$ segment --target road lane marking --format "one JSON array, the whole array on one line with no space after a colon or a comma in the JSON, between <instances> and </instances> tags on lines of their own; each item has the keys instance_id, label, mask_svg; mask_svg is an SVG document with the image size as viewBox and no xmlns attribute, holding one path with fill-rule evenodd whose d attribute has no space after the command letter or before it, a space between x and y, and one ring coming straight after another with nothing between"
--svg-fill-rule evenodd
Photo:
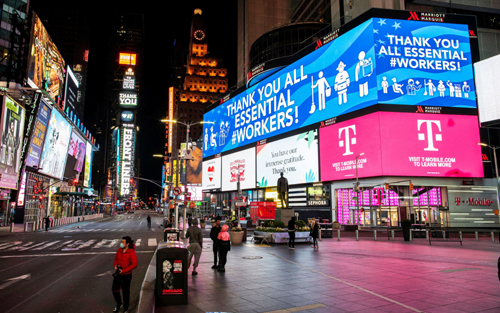
<instances>
[{"instance_id":1,"label":"road lane marking","mask_svg":"<svg viewBox=\"0 0 500 313\"><path fill-rule=\"evenodd\" d=\"M12 251L21 249L22 248L27 248L25 247L31 245L35 242L32 241L30 242L25 243L27 244L15 246L8 249L8 251Z\"/></svg>"},{"instance_id":2,"label":"road lane marking","mask_svg":"<svg viewBox=\"0 0 500 313\"><path fill-rule=\"evenodd\" d=\"M32 259L19 263L18 263L10 267L0 270L0 272L6 271L18 266L38 259L38 257Z\"/></svg>"},{"instance_id":3,"label":"road lane marking","mask_svg":"<svg viewBox=\"0 0 500 313\"><path fill-rule=\"evenodd\" d=\"M18 245L22 243L22 241L14 241L16 242L11 242L4 246L0 247L0 251L1 250L12 247L13 246Z\"/></svg>"},{"instance_id":4,"label":"road lane marking","mask_svg":"<svg viewBox=\"0 0 500 313\"><path fill-rule=\"evenodd\" d=\"M116 251L112 251L108 252L78 252L62 253L42 254L20 255L16 255L0 256L0 259L15 258L36 257L36 258L40 257L59 256L71 256L92 255L99 255L108 254L112 255L116 254ZM156 251L154 250L149 250L147 251L136 251L136 254L150 253L154 253Z\"/></svg>"},{"instance_id":5,"label":"road lane marking","mask_svg":"<svg viewBox=\"0 0 500 313\"><path fill-rule=\"evenodd\" d=\"M137 239L136 244L136 246L140 246L141 244L141 239Z\"/></svg>"},{"instance_id":6,"label":"road lane marking","mask_svg":"<svg viewBox=\"0 0 500 313\"><path fill-rule=\"evenodd\" d=\"M53 250L61 248L66 245L68 245L73 242L75 241L73 240L67 240L69 241L61 242L61 243L51 247L50 249Z\"/></svg>"},{"instance_id":7,"label":"road lane marking","mask_svg":"<svg viewBox=\"0 0 500 313\"><path fill-rule=\"evenodd\" d=\"M148 241L148 246L157 246L157 242L156 238L149 238Z\"/></svg>"},{"instance_id":8,"label":"road lane marking","mask_svg":"<svg viewBox=\"0 0 500 313\"><path fill-rule=\"evenodd\" d=\"M122 240L116 239L111 240L107 239L103 239L92 248L102 248L100 247L110 248L117 244L117 243Z\"/></svg>"},{"instance_id":9,"label":"road lane marking","mask_svg":"<svg viewBox=\"0 0 500 313\"><path fill-rule=\"evenodd\" d=\"M42 246L38 247L32 250L41 250L51 246L61 241L59 241L58 239L58 241L50 242Z\"/></svg>"},{"instance_id":10,"label":"road lane marking","mask_svg":"<svg viewBox=\"0 0 500 313\"><path fill-rule=\"evenodd\" d=\"M19 281L24 280L30 280L31 278L31 274L26 274L21 276L5 280L7 282L1 285L0 286L0 290L4 289L9 286Z\"/></svg>"}]
</instances>

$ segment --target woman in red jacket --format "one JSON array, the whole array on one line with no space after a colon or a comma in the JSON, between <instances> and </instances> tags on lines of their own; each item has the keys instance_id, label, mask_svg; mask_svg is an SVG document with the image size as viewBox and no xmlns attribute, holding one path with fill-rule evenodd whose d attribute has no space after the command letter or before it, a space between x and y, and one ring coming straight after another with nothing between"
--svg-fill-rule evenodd
<instances>
[{"instance_id":1,"label":"woman in red jacket","mask_svg":"<svg viewBox=\"0 0 500 313\"><path fill-rule=\"evenodd\" d=\"M135 250L135 245L129 236L123 237L119 248L114 259L115 276L112 289L115 300L117 305L113 312L118 312L122 306L124 308L124 313L128 313L130 294L130 288L132 276L132 270L137 267L137 256ZM123 306L122 303L120 293L120 289L123 289Z\"/></svg>"}]
</instances>

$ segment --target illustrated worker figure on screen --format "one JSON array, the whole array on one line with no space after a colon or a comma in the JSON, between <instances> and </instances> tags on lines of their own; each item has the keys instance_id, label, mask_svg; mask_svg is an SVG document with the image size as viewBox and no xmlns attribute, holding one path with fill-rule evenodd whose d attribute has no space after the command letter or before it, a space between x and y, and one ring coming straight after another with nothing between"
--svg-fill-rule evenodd
<instances>
[{"instance_id":1,"label":"illustrated worker figure on screen","mask_svg":"<svg viewBox=\"0 0 500 313\"><path fill-rule=\"evenodd\" d=\"M445 92L446 88L444 85L443 81L441 80L440 79L437 89L439 91L440 97L444 97L445 96Z\"/></svg>"},{"instance_id":2,"label":"illustrated worker figure on screen","mask_svg":"<svg viewBox=\"0 0 500 313\"><path fill-rule=\"evenodd\" d=\"M397 80L395 77L391 80L393 81L393 85L392 85L394 93L399 93L403 95L404 95L404 93L402 89L402 88L404 84L399 84L398 85Z\"/></svg>"},{"instance_id":3,"label":"illustrated worker figure on screen","mask_svg":"<svg viewBox=\"0 0 500 313\"><path fill-rule=\"evenodd\" d=\"M454 86L452 82L451 83L449 79L447 83L446 83L450 90L450 97L454 97Z\"/></svg>"},{"instance_id":4,"label":"illustrated worker figure on screen","mask_svg":"<svg viewBox=\"0 0 500 313\"><path fill-rule=\"evenodd\" d=\"M211 130L210 142L210 146L213 147L217 147L217 143L215 138L216 138L217 135L218 134L213 132L213 126L211 126L210 132Z\"/></svg>"},{"instance_id":5,"label":"illustrated worker figure on screen","mask_svg":"<svg viewBox=\"0 0 500 313\"><path fill-rule=\"evenodd\" d=\"M355 78L356 82L360 81L359 86L359 93L360 97L367 96L369 91L368 85L368 81L367 77L371 76L373 72L373 64L371 58L365 59L366 54L362 50L358 55L359 62L357 62L355 70Z\"/></svg>"},{"instance_id":6,"label":"illustrated worker figure on screen","mask_svg":"<svg viewBox=\"0 0 500 313\"><path fill-rule=\"evenodd\" d=\"M433 94L436 90L436 88L432 81L432 80L429 79L426 83L424 79L424 84L425 84L427 89L426 91L428 92L429 96L433 96Z\"/></svg>"},{"instance_id":7,"label":"illustrated worker figure on screen","mask_svg":"<svg viewBox=\"0 0 500 313\"><path fill-rule=\"evenodd\" d=\"M219 136L219 146L225 145L225 140L228 134L229 130L229 124L230 123L226 122L227 123L221 122Z\"/></svg>"},{"instance_id":8,"label":"illustrated worker figure on screen","mask_svg":"<svg viewBox=\"0 0 500 313\"><path fill-rule=\"evenodd\" d=\"M350 84L350 80L349 75L347 71L344 71L345 65L341 60L338 66L336 71L340 72L336 75L334 88L336 92L337 90L338 96L338 101L339 105L347 103L347 88Z\"/></svg>"},{"instance_id":9,"label":"illustrated worker figure on screen","mask_svg":"<svg viewBox=\"0 0 500 313\"><path fill-rule=\"evenodd\" d=\"M382 82L381 81L381 86L383 89L383 93L386 94L388 93L389 82L387 81L387 77L384 76Z\"/></svg>"},{"instance_id":10,"label":"illustrated worker figure on screen","mask_svg":"<svg viewBox=\"0 0 500 313\"><path fill-rule=\"evenodd\" d=\"M314 113L315 109L314 100L314 90L317 86L318 90L318 107L320 111L324 109L325 109L326 96L328 98L331 94L331 88L327 81L327 80L323 75L323 71L320 71L318 75L319 79L317 81L315 85L313 82L313 77L311 77L312 84L311 87L313 91L313 101L311 109L309 113L311 114Z\"/></svg>"},{"instance_id":11,"label":"illustrated worker figure on screen","mask_svg":"<svg viewBox=\"0 0 500 313\"><path fill-rule=\"evenodd\" d=\"M462 85L462 89L464 96L464 98L469 98L470 87L471 86L466 83L468 82L464 82L463 87Z\"/></svg>"},{"instance_id":12,"label":"illustrated worker figure on screen","mask_svg":"<svg viewBox=\"0 0 500 313\"><path fill-rule=\"evenodd\" d=\"M407 94L410 95L416 95L416 92L420 90L421 86L420 82L418 80L415 85L415 83L413 79L409 79L408 81L407 90Z\"/></svg>"}]
</instances>

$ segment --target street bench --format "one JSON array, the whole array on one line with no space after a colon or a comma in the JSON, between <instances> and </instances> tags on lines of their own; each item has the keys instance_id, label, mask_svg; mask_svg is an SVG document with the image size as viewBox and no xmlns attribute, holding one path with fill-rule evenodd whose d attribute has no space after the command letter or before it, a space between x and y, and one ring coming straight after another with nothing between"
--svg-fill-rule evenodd
<instances>
[{"instance_id":1,"label":"street bench","mask_svg":"<svg viewBox=\"0 0 500 313\"><path fill-rule=\"evenodd\" d=\"M268 236L259 235L255 235L253 236L251 241L253 242L257 242L259 240L262 245L264 242L264 241L268 244L269 244L268 237Z\"/></svg>"}]
</instances>

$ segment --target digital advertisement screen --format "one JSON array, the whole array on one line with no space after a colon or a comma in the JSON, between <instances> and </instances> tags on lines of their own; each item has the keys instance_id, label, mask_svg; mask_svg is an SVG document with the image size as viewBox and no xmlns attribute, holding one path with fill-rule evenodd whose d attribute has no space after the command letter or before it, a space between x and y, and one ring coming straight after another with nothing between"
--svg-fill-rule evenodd
<instances>
[{"instance_id":1,"label":"digital advertisement screen","mask_svg":"<svg viewBox=\"0 0 500 313\"><path fill-rule=\"evenodd\" d=\"M356 157L359 156L357 161L358 177L383 176L419 176L442 177L483 177L483 169L481 153L481 147L477 145L479 141L479 133L477 116L406 113L378 112L329 126L320 129L320 149L321 181L345 179L352 179L356 177Z\"/></svg>"},{"instance_id":2,"label":"digital advertisement screen","mask_svg":"<svg viewBox=\"0 0 500 313\"><path fill-rule=\"evenodd\" d=\"M186 178L188 184L202 184L202 150L200 147L196 146L196 142L193 142L194 146L191 146L193 160L186 161ZM200 144L201 147L201 141Z\"/></svg>"},{"instance_id":3,"label":"digital advertisement screen","mask_svg":"<svg viewBox=\"0 0 500 313\"><path fill-rule=\"evenodd\" d=\"M41 100L40 106L36 120L30 145L27 156L26 165L32 167L38 167L41 155L48 123L51 113L51 109Z\"/></svg>"},{"instance_id":4,"label":"digital advertisement screen","mask_svg":"<svg viewBox=\"0 0 500 313\"><path fill-rule=\"evenodd\" d=\"M119 103L120 107L127 108L133 108L137 107L137 103L138 95L136 92L132 91L123 91L119 93Z\"/></svg>"},{"instance_id":5,"label":"digital advertisement screen","mask_svg":"<svg viewBox=\"0 0 500 313\"><path fill-rule=\"evenodd\" d=\"M83 170L86 153L86 140L82 138L78 135L76 131L73 131L70 141L68 151L68 156L66 164L65 172L64 176L71 179L80 179L80 174Z\"/></svg>"},{"instance_id":6,"label":"digital advertisement screen","mask_svg":"<svg viewBox=\"0 0 500 313\"><path fill-rule=\"evenodd\" d=\"M122 88L126 90L134 90L135 88L135 76L130 76L126 75L124 76L123 77L123 83Z\"/></svg>"},{"instance_id":7,"label":"digital advertisement screen","mask_svg":"<svg viewBox=\"0 0 500 313\"><path fill-rule=\"evenodd\" d=\"M33 13L32 35L30 45L30 51L28 59L28 83L34 88L43 88L42 83L45 79L47 86L47 91L51 98L53 99L62 94L62 90L64 81L64 76L65 62L56 46L49 35L36 13Z\"/></svg>"},{"instance_id":8,"label":"digital advertisement screen","mask_svg":"<svg viewBox=\"0 0 500 313\"><path fill-rule=\"evenodd\" d=\"M0 187L5 188L14 189L18 188L17 183L19 175L20 165L20 157L24 127L25 109L4 95L3 99L1 125L0 127L1 143L0 166L1 179L0 177Z\"/></svg>"},{"instance_id":9,"label":"digital advertisement screen","mask_svg":"<svg viewBox=\"0 0 500 313\"><path fill-rule=\"evenodd\" d=\"M227 155L222 157L222 191L237 190L237 183L239 179L241 190L255 188L256 184L255 169L255 147Z\"/></svg>"},{"instance_id":10,"label":"digital advertisement screen","mask_svg":"<svg viewBox=\"0 0 500 313\"><path fill-rule=\"evenodd\" d=\"M429 22L372 18L230 99L205 114L204 121L213 123L204 123L204 158L264 139L379 103L407 105L416 105L476 108L472 70L468 26L464 25Z\"/></svg>"},{"instance_id":11,"label":"digital advertisement screen","mask_svg":"<svg viewBox=\"0 0 500 313\"><path fill-rule=\"evenodd\" d=\"M221 162L222 158L216 158L207 161L203 161L202 168L203 173L202 178L202 184L203 190L210 189L221 189Z\"/></svg>"},{"instance_id":12,"label":"digital advertisement screen","mask_svg":"<svg viewBox=\"0 0 500 313\"><path fill-rule=\"evenodd\" d=\"M318 160L318 130L316 129L277 141L257 146L257 179L258 187L263 187L276 186L282 171L287 179L289 184L299 184L319 181Z\"/></svg>"},{"instance_id":13,"label":"digital advertisement screen","mask_svg":"<svg viewBox=\"0 0 500 313\"><path fill-rule=\"evenodd\" d=\"M67 65L66 71L66 75L65 92L64 96L65 102L65 106L67 106L75 113L79 111L79 109L77 109L78 103L77 105L78 97L79 83L71 68Z\"/></svg>"},{"instance_id":14,"label":"digital advertisement screen","mask_svg":"<svg viewBox=\"0 0 500 313\"><path fill-rule=\"evenodd\" d=\"M85 166L84 179L83 183L84 187L89 187L91 186L91 182L92 162L93 154L92 145L88 142L87 141L86 147Z\"/></svg>"},{"instance_id":15,"label":"digital advertisement screen","mask_svg":"<svg viewBox=\"0 0 500 313\"><path fill-rule=\"evenodd\" d=\"M40 163L39 170L40 172L58 179L62 179L64 174L67 157L67 153L72 132L72 127L60 113L55 109L53 109L50 118L45 138L44 146Z\"/></svg>"},{"instance_id":16,"label":"digital advertisement screen","mask_svg":"<svg viewBox=\"0 0 500 313\"><path fill-rule=\"evenodd\" d=\"M122 65L136 65L136 54L126 53L120 53L119 56L119 64Z\"/></svg>"},{"instance_id":17,"label":"digital advertisement screen","mask_svg":"<svg viewBox=\"0 0 500 313\"><path fill-rule=\"evenodd\" d=\"M478 106L480 122L483 123L495 121L500 121L500 107L498 104L498 100L500 97L500 88L498 88L498 82L500 79L500 55L498 55L481 61L474 64L475 73L475 77L477 84L477 94Z\"/></svg>"}]
</instances>

